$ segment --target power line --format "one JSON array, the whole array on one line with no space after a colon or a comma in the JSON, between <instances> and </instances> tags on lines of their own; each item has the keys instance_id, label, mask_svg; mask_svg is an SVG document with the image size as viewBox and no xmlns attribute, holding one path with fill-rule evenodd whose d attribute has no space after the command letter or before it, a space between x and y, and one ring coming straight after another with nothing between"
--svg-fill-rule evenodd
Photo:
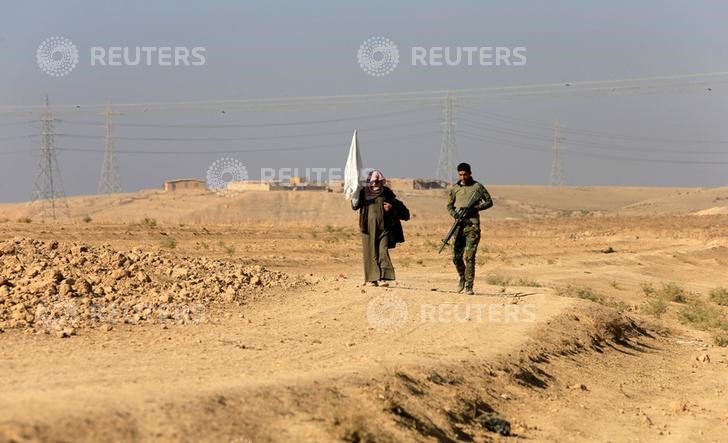
<instances>
[{"instance_id":1,"label":"power line","mask_svg":"<svg viewBox=\"0 0 728 443\"><path fill-rule=\"evenodd\" d=\"M350 130L346 130L301 134L274 135L241 137L132 137L126 136L120 137L116 137L117 140L136 141L186 142L213 141L251 141L270 140L285 139L307 137L313 137L337 135L341 135ZM365 130L374 131L390 129L395 129L424 124L432 124L436 123L432 118L424 120L420 120L395 124L360 128ZM85 134L63 133L58 133L57 137L81 139L102 139L106 136Z\"/></svg>"},{"instance_id":2,"label":"power line","mask_svg":"<svg viewBox=\"0 0 728 443\"><path fill-rule=\"evenodd\" d=\"M8 122L0 123L0 127L6 127L20 125L27 125L34 122L27 120L23 121L15 122Z\"/></svg>"},{"instance_id":3,"label":"power line","mask_svg":"<svg viewBox=\"0 0 728 443\"><path fill-rule=\"evenodd\" d=\"M321 124L384 118L399 115L407 114L429 109L425 107L410 109L386 113L380 113L349 117L330 119L309 120L290 122L272 122L237 124L175 124L153 123L125 122L121 122L121 126L128 127L170 128L192 129L205 128L246 128L269 127L294 126L312 125ZM65 120L56 120L68 124L101 127L102 123L86 121Z\"/></svg>"},{"instance_id":4,"label":"power line","mask_svg":"<svg viewBox=\"0 0 728 443\"><path fill-rule=\"evenodd\" d=\"M298 151L325 149L342 149L342 143L325 144L306 145L290 147L274 148L229 149L223 150L198 150L192 151L170 150L161 151L149 149L145 150L129 150L115 149L115 153L120 154L143 155L194 155L217 154L251 153L258 152L275 152ZM398 137L389 137L385 139L372 139L366 141L371 143L396 141L421 138L424 136L430 136L439 135L441 132L433 131L428 132L421 132ZM56 150L71 152L86 152L99 153L104 151L92 148L65 148L61 147Z\"/></svg>"},{"instance_id":5,"label":"power line","mask_svg":"<svg viewBox=\"0 0 728 443\"><path fill-rule=\"evenodd\" d=\"M599 131L566 127L561 126L561 132L569 134L600 137L601 138L610 138L629 141L661 143L670 143L683 144L687 143L700 144L728 144L728 140L678 139L680 138L665 138L611 133ZM552 127L529 120L525 120L518 118L501 114L479 110L474 110L474 108L463 106L465 115L476 117L484 116L489 120L499 120L505 124L524 126L529 126L541 129L550 129Z\"/></svg>"},{"instance_id":6,"label":"power line","mask_svg":"<svg viewBox=\"0 0 728 443\"><path fill-rule=\"evenodd\" d=\"M639 157L632 157L618 156L578 151L568 148L562 147L562 153L569 155L583 156L604 159L634 162L661 163L672 164L701 165L727 165L728 161L711 161L689 160L677 160ZM459 134L464 137L472 140L494 142L499 144L505 146L548 154L549 147L529 145L510 140L476 134L465 131L460 131Z\"/></svg>"},{"instance_id":7,"label":"power line","mask_svg":"<svg viewBox=\"0 0 728 443\"><path fill-rule=\"evenodd\" d=\"M38 136L35 134L27 134L29 135L12 136L0 137L0 140L5 141L11 140L28 139Z\"/></svg>"},{"instance_id":8,"label":"power line","mask_svg":"<svg viewBox=\"0 0 728 443\"><path fill-rule=\"evenodd\" d=\"M728 155L728 150L698 150L694 149L686 150L681 150L662 148L652 148L628 146L612 143L607 144L588 140L583 140L578 137L574 138L561 136L561 140L572 141L574 146L580 146L600 150L604 150L628 152L640 152L666 154L670 155L675 154L685 154L692 155L696 154L707 155ZM545 134L534 134L533 132L516 130L482 123L476 124L464 118L463 126L469 129L480 130L501 134L517 136L517 137L542 142L549 143L548 138Z\"/></svg>"},{"instance_id":9,"label":"power line","mask_svg":"<svg viewBox=\"0 0 728 443\"><path fill-rule=\"evenodd\" d=\"M533 97L540 97L544 98L585 94L605 94L614 95L637 94L663 92L667 90L679 91L723 83L728 83L728 72L709 72L691 74L605 80L570 82L461 89L452 91L460 100L483 101L498 99L517 99ZM237 109L296 108L330 107L374 104L410 104L437 103L447 91L434 90L392 93L276 98L178 102L169 102L129 103L116 105L117 109L129 112L137 111L142 112L198 109L203 110ZM54 107L54 112L102 111L103 105L66 105ZM0 114L14 114L39 112L43 109L32 106L0 107Z\"/></svg>"}]
</instances>

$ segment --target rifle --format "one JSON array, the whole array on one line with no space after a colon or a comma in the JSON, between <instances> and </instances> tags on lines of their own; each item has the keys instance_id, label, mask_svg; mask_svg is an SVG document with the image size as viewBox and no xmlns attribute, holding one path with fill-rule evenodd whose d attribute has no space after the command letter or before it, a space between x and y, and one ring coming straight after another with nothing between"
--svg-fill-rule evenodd
<instances>
[{"instance_id":1,"label":"rifle","mask_svg":"<svg viewBox=\"0 0 728 443\"><path fill-rule=\"evenodd\" d=\"M480 192L477 192L473 194L467 206L459 209L455 221L443 239L441 244L438 250L438 253L441 253L443 249L447 246L449 241L459 227L473 208L480 200L482 196Z\"/></svg>"}]
</instances>

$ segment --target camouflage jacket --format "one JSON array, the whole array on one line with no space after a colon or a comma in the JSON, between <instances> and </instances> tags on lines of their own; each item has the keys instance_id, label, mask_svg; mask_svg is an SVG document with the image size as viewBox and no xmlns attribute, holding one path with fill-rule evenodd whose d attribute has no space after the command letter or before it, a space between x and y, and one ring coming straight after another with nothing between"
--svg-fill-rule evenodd
<instances>
[{"instance_id":1,"label":"camouflage jacket","mask_svg":"<svg viewBox=\"0 0 728 443\"><path fill-rule=\"evenodd\" d=\"M474 193L479 192L481 197L468 215L468 220L474 224L479 224L479 211L487 209L493 206L492 198L484 186L480 183L471 179L469 183L463 184L459 181L450 189L448 197L447 210L453 218L457 217L458 210L467 206Z\"/></svg>"}]
</instances>

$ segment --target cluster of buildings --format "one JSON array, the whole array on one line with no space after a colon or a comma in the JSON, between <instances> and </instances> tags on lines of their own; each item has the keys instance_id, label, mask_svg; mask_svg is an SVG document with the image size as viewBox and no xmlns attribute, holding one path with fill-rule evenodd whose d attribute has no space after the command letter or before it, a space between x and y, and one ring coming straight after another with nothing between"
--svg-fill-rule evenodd
<instances>
[{"instance_id":1,"label":"cluster of buildings","mask_svg":"<svg viewBox=\"0 0 728 443\"><path fill-rule=\"evenodd\" d=\"M276 180L263 181L257 180L232 181L227 184L227 189L231 191L310 191L335 192L343 192L344 184L343 180L330 180L326 182L307 182L303 177L292 177L286 181ZM441 189L447 186L446 182L434 179L408 178L393 178L387 180L387 186L393 189L402 191L420 189ZM191 179L166 180L163 185L164 192L171 192L193 190L203 190L207 189L205 180L191 178Z\"/></svg>"}]
</instances>

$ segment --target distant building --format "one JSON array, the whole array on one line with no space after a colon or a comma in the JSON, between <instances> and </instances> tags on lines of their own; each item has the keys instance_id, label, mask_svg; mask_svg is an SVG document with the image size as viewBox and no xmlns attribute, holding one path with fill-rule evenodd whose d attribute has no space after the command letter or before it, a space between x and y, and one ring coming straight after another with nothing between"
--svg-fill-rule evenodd
<instances>
[{"instance_id":1,"label":"distant building","mask_svg":"<svg viewBox=\"0 0 728 443\"><path fill-rule=\"evenodd\" d=\"M413 185L415 189L443 189L449 186L447 182L442 180L436 179L427 179L419 178L415 179Z\"/></svg>"},{"instance_id":2,"label":"distant building","mask_svg":"<svg viewBox=\"0 0 728 443\"><path fill-rule=\"evenodd\" d=\"M326 189L328 192L332 192L343 193L344 189L344 181L342 180L329 180L326 185Z\"/></svg>"},{"instance_id":3,"label":"distant building","mask_svg":"<svg viewBox=\"0 0 728 443\"><path fill-rule=\"evenodd\" d=\"M409 190L436 189L440 189L447 188L448 184L442 180L422 178L394 178L390 179L387 179L387 184L391 189L404 191Z\"/></svg>"},{"instance_id":4,"label":"distant building","mask_svg":"<svg viewBox=\"0 0 728 443\"><path fill-rule=\"evenodd\" d=\"M227 191L269 191L278 188L278 184L270 181L250 180L246 180L242 181L232 181L227 184Z\"/></svg>"},{"instance_id":5,"label":"distant building","mask_svg":"<svg viewBox=\"0 0 728 443\"><path fill-rule=\"evenodd\" d=\"M289 189L293 191L326 191L328 186L321 184L322 185L317 184L305 183L301 183L303 184L298 184L294 186L290 186Z\"/></svg>"},{"instance_id":6,"label":"distant building","mask_svg":"<svg viewBox=\"0 0 728 443\"><path fill-rule=\"evenodd\" d=\"M173 191L188 190L205 190L206 186L205 180L195 179L178 179L176 180L168 180L164 182L163 187L165 192Z\"/></svg>"},{"instance_id":7,"label":"distant building","mask_svg":"<svg viewBox=\"0 0 728 443\"><path fill-rule=\"evenodd\" d=\"M386 181L387 186L394 190L402 190L400 191L409 190L414 190L414 179L410 178L387 178Z\"/></svg>"}]
</instances>

